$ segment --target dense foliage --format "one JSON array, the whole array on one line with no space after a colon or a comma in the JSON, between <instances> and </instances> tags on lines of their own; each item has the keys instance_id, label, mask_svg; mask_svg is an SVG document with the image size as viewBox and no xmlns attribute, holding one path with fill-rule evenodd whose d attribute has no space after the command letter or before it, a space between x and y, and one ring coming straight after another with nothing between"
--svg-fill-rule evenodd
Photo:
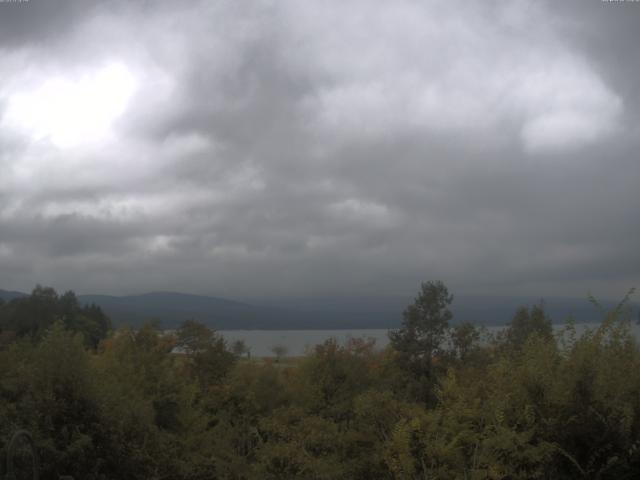
<instances>
[{"instance_id":1,"label":"dense foliage","mask_svg":"<svg viewBox=\"0 0 640 480\"><path fill-rule=\"evenodd\" d=\"M56 322L60 322L67 330L80 333L86 345L95 348L101 340L105 338L111 327L110 320L97 305L81 305L72 290L59 296L54 289L38 285L29 296L14 299L8 302L4 302L0 298L0 344L11 343L14 339L27 337L33 340L41 338L52 326Z\"/></svg>"},{"instance_id":2,"label":"dense foliage","mask_svg":"<svg viewBox=\"0 0 640 480\"><path fill-rule=\"evenodd\" d=\"M186 321L178 331L167 335L150 324L137 330L125 329L108 332L107 319L94 307L80 307L71 293L59 296L50 289L37 288L32 296L0 305L0 326L3 340L0 352L0 436L2 446L13 430L25 427L33 433L42 458L43 478L55 478L64 473L79 479L399 479L635 479L640 468L640 351L622 307L606 315L602 323L579 335L571 322L555 336L542 305L519 309L506 331L492 339L470 324L450 326L449 304L453 301L443 284L425 283L415 303L406 309L404 325L393 335L390 347L380 352L370 340L354 339L342 346L332 339L316 347L302 358L259 359L246 357L246 347L230 350L222 338L195 321Z\"/></svg>"}]
</instances>

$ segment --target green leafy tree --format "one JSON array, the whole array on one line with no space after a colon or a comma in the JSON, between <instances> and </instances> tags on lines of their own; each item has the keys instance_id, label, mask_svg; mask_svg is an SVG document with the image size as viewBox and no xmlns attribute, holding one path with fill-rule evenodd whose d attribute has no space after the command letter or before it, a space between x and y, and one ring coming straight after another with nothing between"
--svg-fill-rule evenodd
<instances>
[{"instance_id":1,"label":"green leafy tree","mask_svg":"<svg viewBox=\"0 0 640 480\"><path fill-rule=\"evenodd\" d=\"M102 429L101 433L109 442L109 456L105 460L103 471L107 478L208 478L203 472L209 469L206 432L209 418L197 403L199 387L190 375L184 375L184 368L181 356L172 353L176 343L175 337L163 334L150 323L137 330L126 328L119 330L110 338L101 344L98 355L94 359L94 374L96 378L103 418L100 424Z\"/></svg>"},{"instance_id":2,"label":"green leafy tree","mask_svg":"<svg viewBox=\"0 0 640 480\"><path fill-rule=\"evenodd\" d=\"M430 399L435 378L435 372L434 365L443 350L443 344L452 314L449 307L454 299L442 281L430 281L421 284L421 289L413 304L409 305L403 313L403 322L400 329L389 333L392 348L397 352L397 358L400 365L415 381L413 386L414 394L423 400Z\"/></svg>"},{"instance_id":3,"label":"green leafy tree","mask_svg":"<svg viewBox=\"0 0 640 480\"><path fill-rule=\"evenodd\" d=\"M553 329L551 320L545 312L543 302L530 308L521 307L517 310L506 330L506 341L509 346L517 350L522 348L529 337L534 334L546 340L550 341L553 337Z\"/></svg>"},{"instance_id":4,"label":"green leafy tree","mask_svg":"<svg viewBox=\"0 0 640 480\"><path fill-rule=\"evenodd\" d=\"M450 334L451 340L451 346L455 355L459 360L463 361L467 359L477 346L480 339L480 331L476 326L468 322L453 326Z\"/></svg>"},{"instance_id":5,"label":"green leafy tree","mask_svg":"<svg viewBox=\"0 0 640 480\"><path fill-rule=\"evenodd\" d=\"M212 385L221 381L230 371L236 361L236 357L227 348L224 338L203 324L194 320L187 320L177 329L177 346L183 350L188 361L189 371L199 382L203 389L207 389Z\"/></svg>"},{"instance_id":6,"label":"green leafy tree","mask_svg":"<svg viewBox=\"0 0 640 480\"><path fill-rule=\"evenodd\" d=\"M0 327L4 338L25 337L38 341L56 321L61 321L69 331L81 333L86 344L92 348L96 348L100 341L106 338L111 328L110 320L99 307L95 305L81 306L75 294L71 290L59 296L53 288L37 285L29 296L22 298L17 298L0 307Z\"/></svg>"},{"instance_id":7,"label":"green leafy tree","mask_svg":"<svg viewBox=\"0 0 640 480\"><path fill-rule=\"evenodd\" d=\"M257 450L257 462L254 468L255 478L276 480L281 479L338 480L349 478L345 475L345 466L341 454L343 437L338 426L330 420L306 412L298 408L293 407L278 410L261 422L260 427L265 442Z\"/></svg>"},{"instance_id":8,"label":"green leafy tree","mask_svg":"<svg viewBox=\"0 0 640 480\"><path fill-rule=\"evenodd\" d=\"M346 421L354 416L353 403L356 396L364 391L372 385L371 367L375 356L373 350L373 342L357 339L350 339L345 346L340 346L334 337L316 346L313 352L302 361L298 367L294 385L295 396L300 404L309 412L331 418L337 421Z\"/></svg>"}]
</instances>

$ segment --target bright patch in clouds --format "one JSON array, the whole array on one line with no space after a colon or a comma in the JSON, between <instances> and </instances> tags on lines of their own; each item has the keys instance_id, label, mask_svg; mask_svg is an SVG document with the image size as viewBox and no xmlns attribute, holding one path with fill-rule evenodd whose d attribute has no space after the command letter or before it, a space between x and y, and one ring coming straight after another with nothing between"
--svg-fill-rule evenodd
<instances>
[{"instance_id":1,"label":"bright patch in clouds","mask_svg":"<svg viewBox=\"0 0 640 480\"><path fill-rule=\"evenodd\" d=\"M590 144L607 137L618 126L623 110L623 104L621 98L607 87L595 72L583 63L567 57L562 58L562 62L535 70L528 74L515 93L516 103L522 106L525 112L525 120L521 130L521 138L528 153L541 153L565 150Z\"/></svg>"},{"instance_id":2,"label":"bright patch in clouds","mask_svg":"<svg viewBox=\"0 0 640 480\"><path fill-rule=\"evenodd\" d=\"M111 63L99 69L76 78L59 76L48 79L32 90L19 91L9 96L7 108L2 123L37 141L48 139L59 148L67 148L102 141L109 137L113 123L125 111L131 97L136 89L136 79L129 69L122 63Z\"/></svg>"},{"instance_id":3,"label":"bright patch in clouds","mask_svg":"<svg viewBox=\"0 0 640 480\"><path fill-rule=\"evenodd\" d=\"M549 28L544 7L515 2L497 9L498 17L478 15L477 7L432 5L428 2L401 2L387 2L383 8L371 9L365 2L359 5L358 15L345 15L343 8L327 8L325 4L315 9L295 1L291 23L300 53L294 59L322 79L319 88L307 97L305 106L317 115L317 126L329 132L330 138L364 141L398 137L412 131L438 135L462 134L468 143L474 137L499 144L505 132L516 127L523 150L531 154L578 149L604 139L618 127L623 109L622 100L603 80L595 69Z\"/></svg>"}]
</instances>

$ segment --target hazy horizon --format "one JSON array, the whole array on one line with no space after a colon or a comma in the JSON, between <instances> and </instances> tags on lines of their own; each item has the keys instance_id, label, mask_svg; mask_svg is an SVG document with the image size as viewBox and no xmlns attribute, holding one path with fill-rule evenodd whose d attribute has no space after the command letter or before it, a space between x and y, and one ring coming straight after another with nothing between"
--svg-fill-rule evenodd
<instances>
[{"instance_id":1,"label":"hazy horizon","mask_svg":"<svg viewBox=\"0 0 640 480\"><path fill-rule=\"evenodd\" d=\"M279 302L312 302L317 303L324 300L331 301L369 301L378 299L382 301L391 300L401 300L411 302L416 295L416 291L407 291L403 293L387 294L355 294L343 293L316 295L258 295L237 297L233 296L224 296L213 293L193 291L169 290L146 290L140 286L130 291L123 291L119 293L106 293L101 291L85 290L74 288L58 288L53 284L47 284L37 283L26 289L7 288L0 285L0 291L26 294L30 294L36 286L51 287L59 294L72 290L78 296L98 296L129 297L153 294L177 294L181 295L207 297L240 302L255 302L267 305L275 305ZM614 294L608 296L600 295L596 292L587 291L582 295L537 295L533 293L512 294L496 293L480 293L462 294L453 292L454 298L462 298L466 300L479 299L493 299L541 301L550 300L573 300L589 302L589 296L593 295L595 299L610 302L620 302L631 289L627 289L618 295ZM630 298L632 304L637 303L637 289L635 289Z\"/></svg>"}]
</instances>

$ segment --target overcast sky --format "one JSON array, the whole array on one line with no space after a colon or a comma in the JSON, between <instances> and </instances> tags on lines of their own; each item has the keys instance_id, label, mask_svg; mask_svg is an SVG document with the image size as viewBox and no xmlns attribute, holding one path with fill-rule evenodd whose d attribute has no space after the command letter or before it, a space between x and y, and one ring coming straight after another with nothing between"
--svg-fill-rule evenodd
<instances>
[{"instance_id":1,"label":"overcast sky","mask_svg":"<svg viewBox=\"0 0 640 480\"><path fill-rule=\"evenodd\" d=\"M421 280L442 279L455 294L584 296L588 289L601 296L620 297L640 280L640 3L591 0L570 2L472 1L153 1L25 0L21 3L0 3L0 288L30 290L36 282L85 293L131 293L155 290L173 290L239 298L310 295L413 295Z\"/></svg>"}]
</instances>

